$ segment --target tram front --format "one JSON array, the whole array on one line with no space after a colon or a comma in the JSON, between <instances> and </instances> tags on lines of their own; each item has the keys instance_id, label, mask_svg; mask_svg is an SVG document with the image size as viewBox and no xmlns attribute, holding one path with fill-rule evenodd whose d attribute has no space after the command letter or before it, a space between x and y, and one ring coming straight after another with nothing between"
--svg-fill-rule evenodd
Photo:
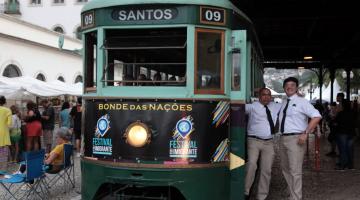
<instances>
[{"instance_id":1,"label":"tram front","mask_svg":"<svg viewBox=\"0 0 360 200\"><path fill-rule=\"evenodd\" d=\"M243 184L243 136L230 136L243 134L243 124L239 122L230 127L231 106L235 109L235 118L243 114L243 104L231 104L232 98L241 103L246 95L240 88L240 61L240 46L233 48L232 18L240 16L234 12L232 4L227 1L167 1L163 4L156 1L133 0L126 3L113 0L102 1L94 0L85 6L82 12L82 23L84 38L85 87L84 102L85 108L83 117L84 155L81 160L82 180L82 199L217 199L242 198ZM230 155L230 137L238 145ZM235 196L230 191L233 186L239 187ZM237 33L237 41L241 36L246 41L246 34ZM229 166L229 157L236 161Z\"/></svg>"}]
</instances>

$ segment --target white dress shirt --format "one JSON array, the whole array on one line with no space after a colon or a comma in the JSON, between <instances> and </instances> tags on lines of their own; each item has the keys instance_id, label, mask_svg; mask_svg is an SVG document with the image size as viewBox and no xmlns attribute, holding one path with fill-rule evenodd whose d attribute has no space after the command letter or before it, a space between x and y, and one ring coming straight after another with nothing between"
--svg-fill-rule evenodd
<instances>
[{"instance_id":1,"label":"white dress shirt","mask_svg":"<svg viewBox=\"0 0 360 200\"><path fill-rule=\"evenodd\" d=\"M272 138L270 126L267 116L265 106L259 102L255 102L251 104L246 104L245 109L247 116L248 114L247 134L250 136L255 136L264 139L268 139ZM271 102L267 105L269 109L270 110L274 125L276 124L277 117L280 107L281 109L281 104L273 103L275 102Z\"/></svg>"},{"instance_id":2,"label":"white dress shirt","mask_svg":"<svg viewBox=\"0 0 360 200\"><path fill-rule=\"evenodd\" d=\"M284 133L301 133L306 130L306 129L308 125L308 118L321 117L321 116L318 110L314 108L314 107L309 101L304 98L300 97L296 94L292 96L287 98L291 100L290 101L287 109L284 127ZM283 100L282 106L280 110L279 117L280 127L282 121L283 115L283 111L286 105L288 99L284 99L286 100Z\"/></svg>"}]
</instances>

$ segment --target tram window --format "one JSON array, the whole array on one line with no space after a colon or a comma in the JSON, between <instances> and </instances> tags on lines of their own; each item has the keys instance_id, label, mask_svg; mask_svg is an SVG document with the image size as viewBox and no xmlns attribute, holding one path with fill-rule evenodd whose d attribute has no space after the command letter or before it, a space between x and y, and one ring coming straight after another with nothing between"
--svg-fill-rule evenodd
<instances>
[{"instance_id":1,"label":"tram window","mask_svg":"<svg viewBox=\"0 0 360 200\"><path fill-rule=\"evenodd\" d=\"M196 47L195 51L196 53L195 58L196 62L195 73L195 93L204 94L224 94L224 62L224 32L222 31L206 29L196 29Z\"/></svg>"},{"instance_id":2,"label":"tram window","mask_svg":"<svg viewBox=\"0 0 360 200\"><path fill-rule=\"evenodd\" d=\"M86 91L92 91L95 89L96 85L96 65L97 45L97 36L96 32L85 33L85 81Z\"/></svg>"},{"instance_id":3,"label":"tram window","mask_svg":"<svg viewBox=\"0 0 360 200\"><path fill-rule=\"evenodd\" d=\"M105 37L104 46L107 63L104 72L105 72L104 81L107 86L186 86L186 79L170 80L166 78L166 74L180 77L186 77L186 28L167 28L165 29L111 29L105 30ZM121 63L120 65L115 63Z\"/></svg>"}]
</instances>

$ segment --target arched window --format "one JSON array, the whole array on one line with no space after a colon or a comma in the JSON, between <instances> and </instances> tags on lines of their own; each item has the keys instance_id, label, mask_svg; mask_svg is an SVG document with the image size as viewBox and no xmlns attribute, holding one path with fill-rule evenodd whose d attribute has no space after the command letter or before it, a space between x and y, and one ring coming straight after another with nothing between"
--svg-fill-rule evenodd
<instances>
[{"instance_id":1,"label":"arched window","mask_svg":"<svg viewBox=\"0 0 360 200\"><path fill-rule=\"evenodd\" d=\"M78 75L75 80L75 83L81 82L82 84L83 80L83 79L81 75Z\"/></svg>"},{"instance_id":2,"label":"arched window","mask_svg":"<svg viewBox=\"0 0 360 200\"><path fill-rule=\"evenodd\" d=\"M63 28L59 26L56 26L53 30L56 32L63 34L64 32Z\"/></svg>"},{"instance_id":3,"label":"arched window","mask_svg":"<svg viewBox=\"0 0 360 200\"><path fill-rule=\"evenodd\" d=\"M9 65L5 68L5 69L3 73L3 76L11 78L14 77L18 77L22 76L21 73L20 69L15 65L11 64Z\"/></svg>"},{"instance_id":4,"label":"arched window","mask_svg":"<svg viewBox=\"0 0 360 200\"><path fill-rule=\"evenodd\" d=\"M79 27L77 27L75 34L76 38L80 40L82 40L81 27L80 25Z\"/></svg>"},{"instance_id":5,"label":"arched window","mask_svg":"<svg viewBox=\"0 0 360 200\"><path fill-rule=\"evenodd\" d=\"M65 82L64 78L61 76L59 76L57 80L64 82Z\"/></svg>"},{"instance_id":6,"label":"arched window","mask_svg":"<svg viewBox=\"0 0 360 200\"><path fill-rule=\"evenodd\" d=\"M36 79L46 82L44 81L46 80L44 75L40 73L36 76Z\"/></svg>"}]
</instances>

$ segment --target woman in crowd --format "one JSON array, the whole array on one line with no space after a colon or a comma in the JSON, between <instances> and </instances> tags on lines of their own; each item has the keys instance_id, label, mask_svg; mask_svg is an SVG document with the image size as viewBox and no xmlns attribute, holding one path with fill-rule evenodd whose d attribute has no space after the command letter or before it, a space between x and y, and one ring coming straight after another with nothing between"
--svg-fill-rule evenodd
<instances>
[{"instance_id":1,"label":"woman in crowd","mask_svg":"<svg viewBox=\"0 0 360 200\"><path fill-rule=\"evenodd\" d=\"M73 121L73 132L75 136L76 148L77 153L77 157L80 157L81 139L81 127L82 109L82 98L80 97L78 97L76 106L73 107L70 112L70 116L72 117Z\"/></svg>"},{"instance_id":2,"label":"woman in crowd","mask_svg":"<svg viewBox=\"0 0 360 200\"><path fill-rule=\"evenodd\" d=\"M70 114L69 116L70 110L70 106L69 102L65 101L62 106L61 110L59 114L59 126L61 127L65 127L70 128Z\"/></svg>"},{"instance_id":3,"label":"woman in crowd","mask_svg":"<svg viewBox=\"0 0 360 200\"><path fill-rule=\"evenodd\" d=\"M18 161L19 149L19 143L21 139L21 119L19 110L17 106L13 105L10 108L10 109L12 113L12 125L10 128L10 138L11 142L10 151L10 159L12 162L16 162Z\"/></svg>"},{"instance_id":4,"label":"woman in crowd","mask_svg":"<svg viewBox=\"0 0 360 200\"><path fill-rule=\"evenodd\" d=\"M29 101L26 106L27 108L27 112L25 117L26 127L26 151L39 150L40 148L40 137L42 134L41 116L39 111L35 103L31 101Z\"/></svg>"},{"instance_id":5,"label":"woman in crowd","mask_svg":"<svg viewBox=\"0 0 360 200\"><path fill-rule=\"evenodd\" d=\"M56 132L56 146L48 155L47 154L44 162L48 167L49 168L45 171L48 173L58 173L62 168L62 166L64 162L64 144L69 144L69 142L71 138L71 134L68 128L64 127L60 127Z\"/></svg>"},{"instance_id":6,"label":"woman in crowd","mask_svg":"<svg viewBox=\"0 0 360 200\"><path fill-rule=\"evenodd\" d=\"M0 170L4 170L6 168L8 159L9 151L8 146L12 145L11 144L10 139L9 128L12 124L12 117L10 109L9 109L4 106L6 103L6 99L4 96L0 96Z\"/></svg>"}]
</instances>

